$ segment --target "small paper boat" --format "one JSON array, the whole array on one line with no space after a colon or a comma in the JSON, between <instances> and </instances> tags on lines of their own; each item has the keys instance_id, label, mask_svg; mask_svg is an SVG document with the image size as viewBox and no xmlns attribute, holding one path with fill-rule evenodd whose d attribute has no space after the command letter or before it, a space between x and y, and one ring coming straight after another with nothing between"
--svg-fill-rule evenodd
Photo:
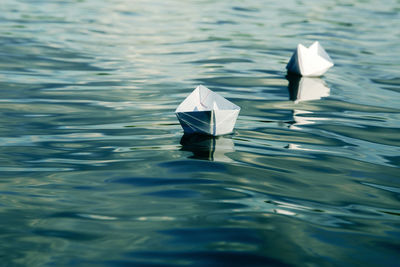
<instances>
[{"instance_id":1,"label":"small paper boat","mask_svg":"<svg viewBox=\"0 0 400 267\"><path fill-rule=\"evenodd\" d=\"M289 90L290 100L292 100L296 103L303 101L318 100L324 97L328 97L330 94L330 88L326 86L325 82L319 78L302 77L295 75L288 75L287 78L290 81L288 86Z\"/></svg>"},{"instance_id":2,"label":"small paper boat","mask_svg":"<svg viewBox=\"0 0 400 267\"><path fill-rule=\"evenodd\" d=\"M175 112L180 123L183 129L186 134L198 133L216 136L227 134L232 132L237 118L240 111L240 107L234 104L218 94L201 85L200 85L178 106Z\"/></svg>"},{"instance_id":3,"label":"small paper boat","mask_svg":"<svg viewBox=\"0 0 400 267\"><path fill-rule=\"evenodd\" d=\"M319 43L320 42L316 41L308 48L299 43L296 50L293 54L286 67L289 72L298 74L302 76L317 77L322 75L330 68L334 65L333 61Z\"/></svg>"}]
</instances>

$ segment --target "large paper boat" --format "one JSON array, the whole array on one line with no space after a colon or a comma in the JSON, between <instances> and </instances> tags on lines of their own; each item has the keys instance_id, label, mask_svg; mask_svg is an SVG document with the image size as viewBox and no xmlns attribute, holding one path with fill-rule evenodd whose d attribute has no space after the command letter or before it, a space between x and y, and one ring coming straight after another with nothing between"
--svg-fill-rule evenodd
<instances>
[{"instance_id":1,"label":"large paper boat","mask_svg":"<svg viewBox=\"0 0 400 267\"><path fill-rule=\"evenodd\" d=\"M232 132L240 110L240 107L234 104L218 94L210 90L204 86L200 85L178 106L175 112L180 123L183 129L186 134L198 133L216 136L227 134Z\"/></svg>"},{"instance_id":2,"label":"large paper boat","mask_svg":"<svg viewBox=\"0 0 400 267\"><path fill-rule=\"evenodd\" d=\"M317 77L322 75L330 68L334 65L333 61L319 43L320 42L316 41L308 48L301 44L298 45L297 48L293 54L286 67L289 72L297 74L302 76Z\"/></svg>"}]
</instances>

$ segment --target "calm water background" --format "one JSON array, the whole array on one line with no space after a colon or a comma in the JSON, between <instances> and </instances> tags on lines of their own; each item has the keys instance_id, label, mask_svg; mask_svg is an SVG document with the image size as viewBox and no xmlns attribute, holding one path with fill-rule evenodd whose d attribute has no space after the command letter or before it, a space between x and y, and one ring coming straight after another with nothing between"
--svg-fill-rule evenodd
<instances>
[{"instance_id":1,"label":"calm water background","mask_svg":"<svg viewBox=\"0 0 400 267\"><path fill-rule=\"evenodd\" d=\"M2 266L160 266L192 265L201 266L266 266L270 265L333 266L357 265L394 266L400 263L400 14L400 2L395 0L371 1L212 1L208 0L172 1L84 0L78 1L0 0L0 260ZM174 114L175 107L199 84L203 84L242 107L234 134L214 139L195 136L185 136ZM311 80L318 95L307 100L297 95L310 89L310 81L286 78L285 65L298 43L310 44L318 39L336 64L323 78Z\"/></svg>"}]
</instances>

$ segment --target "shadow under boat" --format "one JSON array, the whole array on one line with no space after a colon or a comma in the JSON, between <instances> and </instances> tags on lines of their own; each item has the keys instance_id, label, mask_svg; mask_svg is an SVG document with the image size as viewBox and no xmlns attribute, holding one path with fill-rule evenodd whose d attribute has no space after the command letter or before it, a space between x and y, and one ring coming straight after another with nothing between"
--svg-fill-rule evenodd
<instances>
[{"instance_id":1,"label":"shadow under boat","mask_svg":"<svg viewBox=\"0 0 400 267\"><path fill-rule=\"evenodd\" d=\"M196 134L184 134L179 142L182 146L181 151L187 151L192 152L192 156L189 156L189 158L213 161L230 162L234 161L228 157L226 153L235 152L234 143L232 139L227 136L213 136L194 133Z\"/></svg>"},{"instance_id":2,"label":"shadow under boat","mask_svg":"<svg viewBox=\"0 0 400 267\"><path fill-rule=\"evenodd\" d=\"M289 99L297 103L303 101L318 100L324 97L328 97L330 94L330 89L322 79L316 78L304 77L290 73L286 77L289 82L288 88L289 92Z\"/></svg>"}]
</instances>

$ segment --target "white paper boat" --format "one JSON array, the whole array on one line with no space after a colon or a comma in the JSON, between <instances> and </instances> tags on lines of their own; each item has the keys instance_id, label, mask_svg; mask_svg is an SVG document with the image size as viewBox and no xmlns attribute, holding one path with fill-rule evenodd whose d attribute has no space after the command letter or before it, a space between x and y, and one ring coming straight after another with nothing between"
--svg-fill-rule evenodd
<instances>
[{"instance_id":1,"label":"white paper boat","mask_svg":"<svg viewBox=\"0 0 400 267\"><path fill-rule=\"evenodd\" d=\"M325 82L319 78L315 78L294 76L288 76L289 84L289 88L290 100L292 100L296 103L303 101L318 100L322 98L322 97L326 97L330 95L330 88L326 86Z\"/></svg>"},{"instance_id":2,"label":"white paper boat","mask_svg":"<svg viewBox=\"0 0 400 267\"><path fill-rule=\"evenodd\" d=\"M304 76L317 77L322 75L330 68L334 65L332 60L326 52L319 43L320 42L316 41L308 48L299 43L296 50L293 54L286 67L287 71L294 73Z\"/></svg>"},{"instance_id":3,"label":"white paper boat","mask_svg":"<svg viewBox=\"0 0 400 267\"><path fill-rule=\"evenodd\" d=\"M200 85L178 106L175 112L180 123L185 133L189 134L194 133L199 133L216 136L231 133L235 124L237 118L240 111L240 107L227 100L223 97L216 93L201 85Z\"/></svg>"}]
</instances>

